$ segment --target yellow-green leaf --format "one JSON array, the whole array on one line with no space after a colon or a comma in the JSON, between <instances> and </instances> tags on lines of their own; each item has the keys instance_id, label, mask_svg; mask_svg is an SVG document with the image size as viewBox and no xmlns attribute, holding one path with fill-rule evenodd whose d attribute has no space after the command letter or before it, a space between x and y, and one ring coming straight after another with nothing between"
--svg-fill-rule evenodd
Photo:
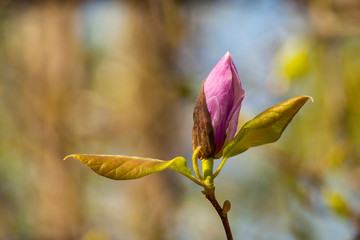
<instances>
[{"instance_id":1,"label":"yellow-green leaf","mask_svg":"<svg viewBox=\"0 0 360 240\"><path fill-rule=\"evenodd\" d=\"M64 160L68 158L72 157L76 159L91 168L95 172L100 175L114 180L127 180L139 178L143 177L147 175L161 171L167 168L170 168L181 173L185 175L188 173L186 172L181 172L186 170L184 166L184 160L186 165L186 160L182 157L178 157L169 161L164 161L156 159L134 157L115 155L103 155L81 154L74 154L66 157Z\"/></svg>"},{"instance_id":2,"label":"yellow-green leaf","mask_svg":"<svg viewBox=\"0 0 360 240\"><path fill-rule=\"evenodd\" d=\"M192 176L192 174L190 168L187 167L187 162L185 158L182 157L178 157L172 160L173 162L168 168L178 172L186 176Z\"/></svg>"},{"instance_id":3,"label":"yellow-green leaf","mask_svg":"<svg viewBox=\"0 0 360 240\"><path fill-rule=\"evenodd\" d=\"M263 145L269 143L276 142L280 137L287 126L296 114L306 102L306 101L312 97L306 96L301 96L289 99L270 108L265 111L246 123L241 129L234 139L226 146L223 152L224 158L228 158L239 154L243 152L252 147Z\"/></svg>"}]
</instances>

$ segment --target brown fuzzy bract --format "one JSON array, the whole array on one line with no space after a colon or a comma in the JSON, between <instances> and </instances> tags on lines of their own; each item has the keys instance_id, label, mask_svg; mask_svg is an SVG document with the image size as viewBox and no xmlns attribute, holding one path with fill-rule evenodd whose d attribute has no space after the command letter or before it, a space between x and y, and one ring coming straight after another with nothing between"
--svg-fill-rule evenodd
<instances>
[{"instance_id":1,"label":"brown fuzzy bract","mask_svg":"<svg viewBox=\"0 0 360 240\"><path fill-rule=\"evenodd\" d=\"M199 158L202 160L215 157L214 155L216 148L214 135L214 131L212 125L211 118L207 106L204 91L204 83L203 83L196 102L193 115L194 126L193 124L192 140L193 148L194 152L197 147L201 146L199 154Z\"/></svg>"}]
</instances>

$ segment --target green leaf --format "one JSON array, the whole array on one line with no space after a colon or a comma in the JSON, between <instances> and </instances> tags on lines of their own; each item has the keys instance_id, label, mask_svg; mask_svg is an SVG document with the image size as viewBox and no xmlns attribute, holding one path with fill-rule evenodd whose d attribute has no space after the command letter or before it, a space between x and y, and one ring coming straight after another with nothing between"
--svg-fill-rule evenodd
<instances>
[{"instance_id":1,"label":"green leaf","mask_svg":"<svg viewBox=\"0 0 360 240\"><path fill-rule=\"evenodd\" d=\"M296 114L301 108L311 97L307 96L300 96L293 98L289 99L270 108L265 111L246 123L244 125L239 132L231 142L225 147L223 155L224 158L229 158L237 155L243 152L252 147L263 145L269 143L276 142L280 137L287 126L291 121Z\"/></svg>"},{"instance_id":2,"label":"green leaf","mask_svg":"<svg viewBox=\"0 0 360 240\"><path fill-rule=\"evenodd\" d=\"M186 160L182 157L178 157L169 161L164 161L156 159L134 157L115 155L102 155L80 154L75 154L67 156L64 160L72 157L76 159L91 168L95 172L100 175L114 180L127 180L140 178L150 174L158 172L163 170L167 168L170 168L181 173L185 175L191 173L190 169L186 168Z\"/></svg>"}]
</instances>

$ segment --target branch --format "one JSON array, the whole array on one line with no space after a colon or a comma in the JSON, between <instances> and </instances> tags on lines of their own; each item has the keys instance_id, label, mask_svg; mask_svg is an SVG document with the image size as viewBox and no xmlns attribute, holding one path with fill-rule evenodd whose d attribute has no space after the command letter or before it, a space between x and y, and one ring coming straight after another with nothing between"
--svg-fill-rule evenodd
<instances>
[{"instance_id":1,"label":"branch","mask_svg":"<svg viewBox=\"0 0 360 240\"><path fill-rule=\"evenodd\" d=\"M215 197L215 193L214 189L206 189L206 190L202 192L211 203L216 210L221 219L227 238L227 240L233 240L233 239L229 223L227 215L228 210L229 212L230 207L229 203L230 202L226 201L227 205L224 209L221 207Z\"/></svg>"}]
</instances>

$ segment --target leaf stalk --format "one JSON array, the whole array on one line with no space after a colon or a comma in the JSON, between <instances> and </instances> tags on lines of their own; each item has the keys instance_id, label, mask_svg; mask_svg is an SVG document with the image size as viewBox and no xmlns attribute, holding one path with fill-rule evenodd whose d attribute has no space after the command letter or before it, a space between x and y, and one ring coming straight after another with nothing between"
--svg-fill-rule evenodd
<instances>
[{"instance_id":1,"label":"leaf stalk","mask_svg":"<svg viewBox=\"0 0 360 240\"><path fill-rule=\"evenodd\" d=\"M171 169L179 173L188 178L197 184L204 187L204 183L201 181L200 181L197 179L192 175L188 175L183 173L184 172L178 171L175 169Z\"/></svg>"},{"instance_id":2,"label":"leaf stalk","mask_svg":"<svg viewBox=\"0 0 360 240\"><path fill-rule=\"evenodd\" d=\"M199 179L202 183L204 179L201 174L199 169L198 162L198 157L201 147L199 147L201 146L197 147L193 154L192 158L193 162L193 167L196 175L198 179Z\"/></svg>"},{"instance_id":3,"label":"leaf stalk","mask_svg":"<svg viewBox=\"0 0 360 240\"><path fill-rule=\"evenodd\" d=\"M224 157L223 158L218 168L212 176L212 180L213 179L217 177L221 170L228 158Z\"/></svg>"}]
</instances>

